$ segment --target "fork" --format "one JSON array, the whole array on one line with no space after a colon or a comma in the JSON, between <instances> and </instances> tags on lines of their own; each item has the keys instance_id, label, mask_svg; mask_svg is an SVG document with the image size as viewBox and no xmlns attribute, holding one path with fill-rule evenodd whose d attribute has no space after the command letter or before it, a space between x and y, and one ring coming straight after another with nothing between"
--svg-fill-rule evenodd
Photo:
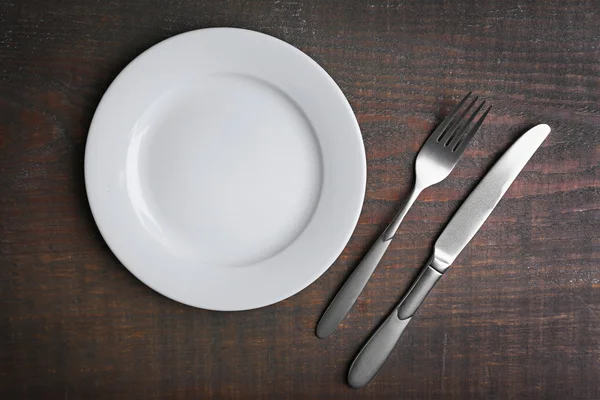
<instances>
[{"instance_id":1,"label":"fork","mask_svg":"<svg viewBox=\"0 0 600 400\"><path fill-rule=\"evenodd\" d=\"M457 119L456 116L471 95L470 91L429 137L418 154L415 164L415 182L412 192L401 210L380 236L341 288L321 318L316 329L316 335L322 339L332 334L353 306L383 256L403 219L412 205L423 190L445 179L453 169L471 140L480 127L492 107L487 108L475 123L471 126L475 118L484 106L485 100L472 113L471 111L478 99L477 95Z\"/></svg>"}]
</instances>

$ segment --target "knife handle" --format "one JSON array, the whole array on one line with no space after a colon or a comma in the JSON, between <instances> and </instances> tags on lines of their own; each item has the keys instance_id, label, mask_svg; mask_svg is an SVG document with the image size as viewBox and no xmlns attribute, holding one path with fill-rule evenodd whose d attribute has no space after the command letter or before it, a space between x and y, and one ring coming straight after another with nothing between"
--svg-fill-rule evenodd
<instances>
[{"instance_id":1,"label":"knife handle","mask_svg":"<svg viewBox=\"0 0 600 400\"><path fill-rule=\"evenodd\" d=\"M356 357L351 366L348 375L348 383L354 388L359 388L370 382L377 374L389 356L411 319L427 295L443 275L427 263L398 305L366 343Z\"/></svg>"}]
</instances>

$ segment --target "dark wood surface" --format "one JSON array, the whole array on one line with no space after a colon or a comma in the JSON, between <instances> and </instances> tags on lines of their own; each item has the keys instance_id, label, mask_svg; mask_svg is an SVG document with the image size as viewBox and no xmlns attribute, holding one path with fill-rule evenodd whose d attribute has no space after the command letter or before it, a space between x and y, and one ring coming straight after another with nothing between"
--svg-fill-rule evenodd
<instances>
[{"instance_id":1,"label":"dark wood surface","mask_svg":"<svg viewBox=\"0 0 600 400\"><path fill-rule=\"evenodd\" d=\"M0 11L0 399L310 398L314 399L600 399L600 5L596 0L568 1L269 1L133 0L127 1L3 0ZM121 69L142 51L166 38L185 31L214 26L244 27L268 33L295 45L319 62L341 86L357 115L368 154L368 176L366 198L358 226L347 248L324 276L302 292L278 304L249 312L223 313L189 308L156 294L134 278L112 255L96 228L87 204L82 172L85 141L90 121L102 94ZM502 152L525 130L538 123L547 123L554 129L480 231L418 313L377 379L362 390L353 390L344 383L350 361L424 263L433 242L450 215ZM334 337L318 341L313 330L328 301L396 210L411 186L414 156L430 131L468 89L494 102L494 111L450 178L423 193L407 217L381 265L356 306Z\"/></svg>"}]
</instances>

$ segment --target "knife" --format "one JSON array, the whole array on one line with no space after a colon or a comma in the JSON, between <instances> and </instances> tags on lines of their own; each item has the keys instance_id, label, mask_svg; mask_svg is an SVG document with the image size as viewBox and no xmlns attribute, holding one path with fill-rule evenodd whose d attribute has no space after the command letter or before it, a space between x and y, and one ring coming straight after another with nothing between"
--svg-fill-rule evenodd
<instances>
[{"instance_id":1,"label":"knife","mask_svg":"<svg viewBox=\"0 0 600 400\"><path fill-rule=\"evenodd\" d=\"M549 125L542 124L534 127L521 136L501 157L462 204L436 241L432 255L400 302L362 348L351 365L348 376L348 383L354 388L360 388L372 380L381 368L413 316L427 295L483 224L514 180L550 132Z\"/></svg>"}]
</instances>

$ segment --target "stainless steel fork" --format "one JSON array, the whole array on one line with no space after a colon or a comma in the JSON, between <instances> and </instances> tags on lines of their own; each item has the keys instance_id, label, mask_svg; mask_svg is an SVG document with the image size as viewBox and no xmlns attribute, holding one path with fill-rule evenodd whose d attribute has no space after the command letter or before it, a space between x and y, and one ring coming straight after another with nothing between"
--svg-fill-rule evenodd
<instances>
[{"instance_id":1,"label":"stainless steel fork","mask_svg":"<svg viewBox=\"0 0 600 400\"><path fill-rule=\"evenodd\" d=\"M472 113L471 111L478 99L477 95L457 119L456 116L471 94L470 91L430 136L423 146L418 154L415 165L415 183L412 191L404 206L385 230L347 280L322 316L317 326L316 333L318 337L324 338L332 334L353 306L384 254L404 217L420 193L426 188L440 182L450 174L462 154L490 111L491 106L484 111L476 122L472 125L475 118L483 108L485 100Z\"/></svg>"}]
</instances>

